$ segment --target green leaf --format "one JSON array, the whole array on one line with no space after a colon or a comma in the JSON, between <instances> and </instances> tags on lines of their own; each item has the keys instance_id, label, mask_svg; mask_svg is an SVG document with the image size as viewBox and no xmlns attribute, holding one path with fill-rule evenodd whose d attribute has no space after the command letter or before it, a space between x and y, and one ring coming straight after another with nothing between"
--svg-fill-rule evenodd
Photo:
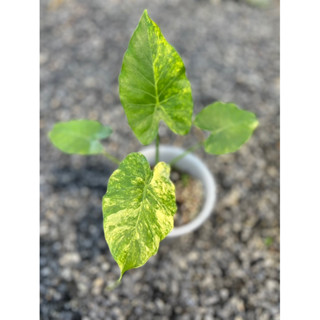
<instances>
[{"instance_id":1,"label":"green leaf","mask_svg":"<svg viewBox=\"0 0 320 320\"><path fill-rule=\"evenodd\" d=\"M223 154L233 152L237 150L248 140L259 123L254 113L242 110L232 103L216 102L203 109L196 117L194 124L199 128L210 131L212 133L205 142L205 151L212 154Z\"/></svg>"},{"instance_id":2,"label":"green leaf","mask_svg":"<svg viewBox=\"0 0 320 320\"><path fill-rule=\"evenodd\" d=\"M54 146L60 150L66 153L71 154L78 154L85 155L98 154L103 153L104 150L100 140L104 139L110 136L112 132L111 128L107 126L103 126L100 122L89 120L72 120L72 121L56 123L53 128L49 133L49 137Z\"/></svg>"},{"instance_id":3,"label":"green leaf","mask_svg":"<svg viewBox=\"0 0 320 320\"><path fill-rule=\"evenodd\" d=\"M111 176L109 180L107 192L103 198L102 202L104 231L106 240L112 255L119 266L121 273L120 280L125 272L130 269L139 267L145 264L150 257L158 252L159 242L166 237L173 227L173 217L176 211L175 192L175 188L169 177L170 173L170 166L163 162L159 162L152 171L146 158L141 153L131 153L122 161L119 167Z\"/></svg>"},{"instance_id":4,"label":"green leaf","mask_svg":"<svg viewBox=\"0 0 320 320\"><path fill-rule=\"evenodd\" d=\"M177 52L166 40L162 34L160 29L150 18L145 10L135 31L132 36L127 50L124 56L121 72L119 76L119 89L120 99L128 119L128 123L141 143L145 145L151 143L156 137L160 120L163 120L174 133L182 135L189 133L192 122L193 103L190 84L186 76L183 61Z\"/></svg>"}]
</instances>

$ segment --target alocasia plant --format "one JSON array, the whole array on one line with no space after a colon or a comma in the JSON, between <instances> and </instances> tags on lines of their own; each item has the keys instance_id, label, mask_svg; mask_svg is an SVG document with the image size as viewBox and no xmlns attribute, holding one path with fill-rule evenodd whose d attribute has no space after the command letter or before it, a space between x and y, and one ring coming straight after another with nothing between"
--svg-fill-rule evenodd
<instances>
[{"instance_id":1,"label":"alocasia plant","mask_svg":"<svg viewBox=\"0 0 320 320\"><path fill-rule=\"evenodd\" d=\"M158 27L145 10L125 52L119 79L119 93L129 124L139 141L146 146L156 140L156 165L152 170L147 160L141 153L130 153L121 162L104 149L101 140L109 137L112 132L111 128L90 120L74 120L67 122L57 123L49 134L52 143L63 152L83 155L102 154L119 166L109 178L107 191L102 200L103 222L105 237L112 255L120 268L120 281L125 271L144 265L152 255L157 253L160 241L168 235L173 227L173 218L176 211L175 188L170 178L170 167L188 153L203 145L205 151L211 154L223 154L236 151L248 140L258 125L258 121L253 113L241 109L233 103L216 102L206 107L195 117L194 126L210 132L209 137L193 146L168 164L159 161L159 139L158 129L161 119L175 134L184 135L188 133L192 124L193 103L190 83L187 79L183 62L176 50L166 40Z\"/></svg>"}]
</instances>

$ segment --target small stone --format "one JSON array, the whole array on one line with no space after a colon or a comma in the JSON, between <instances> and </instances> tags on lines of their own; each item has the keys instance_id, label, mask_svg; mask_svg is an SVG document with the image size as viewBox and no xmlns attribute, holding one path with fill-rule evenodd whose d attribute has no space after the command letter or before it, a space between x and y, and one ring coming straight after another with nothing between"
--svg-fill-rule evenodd
<instances>
[{"instance_id":1,"label":"small stone","mask_svg":"<svg viewBox=\"0 0 320 320\"><path fill-rule=\"evenodd\" d=\"M270 320L271 319L270 315L266 312L263 313L259 315L259 320Z\"/></svg>"},{"instance_id":2,"label":"small stone","mask_svg":"<svg viewBox=\"0 0 320 320\"><path fill-rule=\"evenodd\" d=\"M184 271L185 270L189 269L188 268L188 265L186 261L182 258L180 260L179 258L178 264L179 268Z\"/></svg>"},{"instance_id":3,"label":"small stone","mask_svg":"<svg viewBox=\"0 0 320 320\"><path fill-rule=\"evenodd\" d=\"M180 306L176 306L175 308L174 306L175 313L178 315L180 315L183 311L182 307Z\"/></svg>"},{"instance_id":4,"label":"small stone","mask_svg":"<svg viewBox=\"0 0 320 320\"><path fill-rule=\"evenodd\" d=\"M217 304L220 300L218 296L216 295L209 297L205 299L204 304L206 306L211 306Z\"/></svg>"},{"instance_id":5,"label":"small stone","mask_svg":"<svg viewBox=\"0 0 320 320\"><path fill-rule=\"evenodd\" d=\"M50 268L46 267L46 268L41 269L41 275L45 277L49 276L51 273L51 272Z\"/></svg>"},{"instance_id":6,"label":"small stone","mask_svg":"<svg viewBox=\"0 0 320 320\"><path fill-rule=\"evenodd\" d=\"M87 285L85 283L79 282L77 283L77 287L79 291L80 296L84 296L88 293L88 289L89 289Z\"/></svg>"},{"instance_id":7,"label":"small stone","mask_svg":"<svg viewBox=\"0 0 320 320\"><path fill-rule=\"evenodd\" d=\"M214 320L215 319L212 314L209 313L205 315L204 320Z\"/></svg>"},{"instance_id":8,"label":"small stone","mask_svg":"<svg viewBox=\"0 0 320 320\"><path fill-rule=\"evenodd\" d=\"M45 64L48 60L48 54L46 53L42 53L44 52L40 53L40 63L41 65Z\"/></svg>"},{"instance_id":9,"label":"small stone","mask_svg":"<svg viewBox=\"0 0 320 320\"><path fill-rule=\"evenodd\" d=\"M238 312L243 312L245 309L244 302L240 299L237 297L232 297L231 301L230 299L230 304L233 308L234 309Z\"/></svg>"},{"instance_id":10,"label":"small stone","mask_svg":"<svg viewBox=\"0 0 320 320\"><path fill-rule=\"evenodd\" d=\"M187 257L188 261L193 262L197 261L199 258L199 253L197 251L193 251L189 253Z\"/></svg>"},{"instance_id":11,"label":"small stone","mask_svg":"<svg viewBox=\"0 0 320 320\"><path fill-rule=\"evenodd\" d=\"M160 299L156 299L155 302L155 304L159 310L163 310L163 309L165 305L165 303Z\"/></svg>"},{"instance_id":12,"label":"small stone","mask_svg":"<svg viewBox=\"0 0 320 320\"><path fill-rule=\"evenodd\" d=\"M61 274L62 278L63 278L68 281L70 281L72 278L72 273L71 268L70 268L66 267L68 268L63 268L61 272Z\"/></svg>"},{"instance_id":13,"label":"small stone","mask_svg":"<svg viewBox=\"0 0 320 320\"><path fill-rule=\"evenodd\" d=\"M49 230L49 227L47 222L41 222L40 227L40 236L42 237L48 234Z\"/></svg>"},{"instance_id":14,"label":"small stone","mask_svg":"<svg viewBox=\"0 0 320 320\"><path fill-rule=\"evenodd\" d=\"M102 291L104 283L104 279L99 277L100 278L96 278L93 283L92 294L95 295L100 295Z\"/></svg>"},{"instance_id":15,"label":"small stone","mask_svg":"<svg viewBox=\"0 0 320 320\"><path fill-rule=\"evenodd\" d=\"M172 280L174 281L171 281L171 291L173 295L177 295L179 291L179 286L177 281L176 280Z\"/></svg>"},{"instance_id":16,"label":"small stone","mask_svg":"<svg viewBox=\"0 0 320 320\"><path fill-rule=\"evenodd\" d=\"M277 291L279 287L279 283L277 281L273 280L267 280L266 283L266 288L271 291Z\"/></svg>"},{"instance_id":17,"label":"small stone","mask_svg":"<svg viewBox=\"0 0 320 320\"><path fill-rule=\"evenodd\" d=\"M238 189L232 189L232 191L223 199L222 200L220 205L223 205L225 207L230 207L235 206L237 205L240 198L240 193Z\"/></svg>"},{"instance_id":18,"label":"small stone","mask_svg":"<svg viewBox=\"0 0 320 320\"><path fill-rule=\"evenodd\" d=\"M228 289L224 289L226 288L220 290L220 296L222 300L226 300L229 296L229 292Z\"/></svg>"},{"instance_id":19,"label":"small stone","mask_svg":"<svg viewBox=\"0 0 320 320\"><path fill-rule=\"evenodd\" d=\"M207 274L201 283L201 285L205 288L212 288L213 284L214 284L214 280L211 274L208 274L208 276Z\"/></svg>"},{"instance_id":20,"label":"small stone","mask_svg":"<svg viewBox=\"0 0 320 320\"><path fill-rule=\"evenodd\" d=\"M107 271L110 270L110 264L106 262L104 262L103 264L102 262L101 268L103 271Z\"/></svg>"},{"instance_id":21,"label":"small stone","mask_svg":"<svg viewBox=\"0 0 320 320\"><path fill-rule=\"evenodd\" d=\"M96 82L95 78L91 77L87 77L86 79L85 77L84 83L87 88L92 88L96 86Z\"/></svg>"},{"instance_id":22,"label":"small stone","mask_svg":"<svg viewBox=\"0 0 320 320\"><path fill-rule=\"evenodd\" d=\"M79 254L75 252L71 252L63 255L59 260L60 265L63 266L68 266L73 265L79 263L81 259Z\"/></svg>"}]
</instances>

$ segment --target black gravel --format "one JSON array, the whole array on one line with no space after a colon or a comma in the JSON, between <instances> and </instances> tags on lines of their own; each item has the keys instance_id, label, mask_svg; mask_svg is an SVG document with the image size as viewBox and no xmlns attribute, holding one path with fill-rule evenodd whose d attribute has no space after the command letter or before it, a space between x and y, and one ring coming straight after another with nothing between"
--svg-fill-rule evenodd
<instances>
[{"instance_id":1,"label":"black gravel","mask_svg":"<svg viewBox=\"0 0 320 320\"><path fill-rule=\"evenodd\" d=\"M41 171L40 277L41 319L207 319L263 320L279 318L279 8L277 2L262 10L243 1L195 0L158 0L154 1L130 0L66 0L58 8L52 8L46 0L41 2ZM102 227L101 199L106 190L107 180L115 167L102 157L65 156L50 145L46 135L55 122L79 118L95 119L111 126L115 132L106 144L111 153L122 159L127 153L139 150L141 146L131 132L119 101L117 80L123 55L131 35L145 7L162 29L163 33L182 55L192 87L196 113L214 100L232 101L258 115L260 126L250 141L237 153L218 157L207 155L201 150L196 153L202 157L216 177L218 185L218 202L213 214L205 225L192 234L173 240L164 240L158 253L143 267L126 273L120 286L110 292L106 288L118 278L118 268L111 256L104 238ZM163 142L185 147L192 145L197 139L197 132L193 130L187 137L176 137L162 125L161 138Z\"/></svg>"}]
</instances>

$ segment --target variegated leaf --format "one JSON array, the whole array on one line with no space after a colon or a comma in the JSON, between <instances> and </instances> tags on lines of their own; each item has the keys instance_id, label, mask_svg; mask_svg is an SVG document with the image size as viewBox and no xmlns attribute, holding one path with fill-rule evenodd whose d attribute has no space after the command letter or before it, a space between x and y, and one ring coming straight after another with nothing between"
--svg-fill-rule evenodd
<instances>
[{"instance_id":1,"label":"variegated leaf","mask_svg":"<svg viewBox=\"0 0 320 320\"><path fill-rule=\"evenodd\" d=\"M120 99L128 119L128 123L141 143L146 145L152 142L156 137L160 120L163 120L174 133L183 135L189 132L192 122L193 103L190 84L186 76L183 61L175 49L167 42L160 29L155 22L150 19L146 10L145 10L135 31L131 39L127 50L124 56L121 72L119 76L119 87Z\"/></svg>"},{"instance_id":2,"label":"variegated leaf","mask_svg":"<svg viewBox=\"0 0 320 320\"><path fill-rule=\"evenodd\" d=\"M146 263L148 259L158 251L160 241L166 237L173 227L173 217L176 211L175 192L175 188L169 177L170 173L170 166L163 162L158 163L152 171L146 158L141 153L131 153L122 161L119 167L111 176L109 180L107 192L103 198L102 204L103 214L103 221L105 237L112 255L119 266L121 274L120 279L121 279L125 271L142 266Z\"/></svg>"}]
</instances>

